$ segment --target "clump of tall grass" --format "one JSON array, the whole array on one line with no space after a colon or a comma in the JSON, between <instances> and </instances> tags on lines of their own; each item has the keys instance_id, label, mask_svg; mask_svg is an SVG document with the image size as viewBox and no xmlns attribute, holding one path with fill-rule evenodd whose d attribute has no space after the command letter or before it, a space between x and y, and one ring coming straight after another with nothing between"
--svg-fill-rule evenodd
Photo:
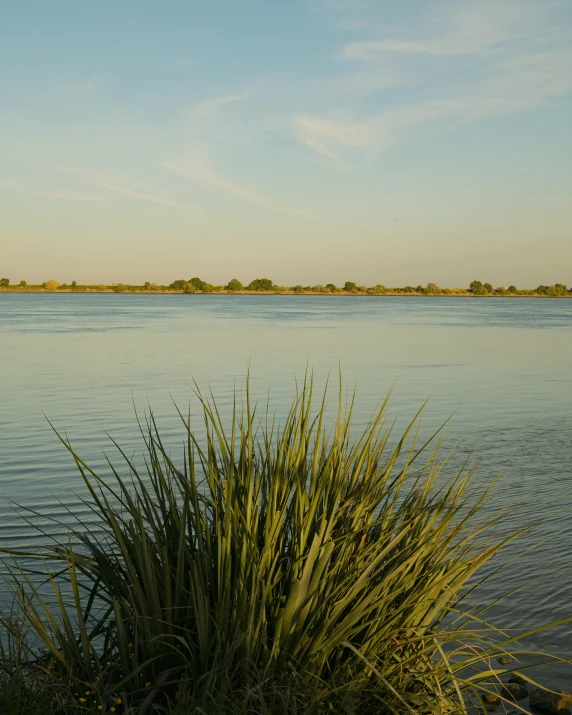
<instances>
[{"instance_id":1,"label":"clump of tall grass","mask_svg":"<svg viewBox=\"0 0 572 715\"><path fill-rule=\"evenodd\" d=\"M260 413L247 388L243 404L236 401L227 425L213 399L200 397L205 429L200 435L181 413L186 445L179 463L163 442L152 414L142 430L146 459L143 471L123 453L127 475L111 465L111 480L93 472L64 439L85 482L91 523L71 525L67 543L46 546L43 553L51 595L40 588L23 563L13 568L20 617L31 635L25 642L27 667L56 682L67 683L82 711L147 712L168 708L181 715L195 713L465 713L489 680L505 670L492 668L492 659L511 649L513 641L469 612L461 601L470 581L512 535L492 538L502 513L482 509L490 491L475 489L471 467L445 477L434 440L418 445L418 415L397 440L386 425L387 400L360 434L351 435L352 407L343 409L341 388L336 417L329 421L325 398L314 408L311 380L304 384L282 424L277 424L267 408Z\"/></svg>"}]
</instances>

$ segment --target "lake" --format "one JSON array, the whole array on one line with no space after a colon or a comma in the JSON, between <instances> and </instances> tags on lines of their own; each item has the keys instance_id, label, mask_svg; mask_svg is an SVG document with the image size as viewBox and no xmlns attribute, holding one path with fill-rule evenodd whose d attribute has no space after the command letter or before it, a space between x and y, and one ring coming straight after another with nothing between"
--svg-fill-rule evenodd
<instances>
[{"instance_id":1,"label":"lake","mask_svg":"<svg viewBox=\"0 0 572 715\"><path fill-rule=\"evenodd\" d=\"M507 568L481 588L479 598L486 599L526 582L526 586L490 611L492 620L509 628L524 629L571 615L572 481L572 300L543 299L380 297L78 294L4 294L0 294L0 538L3 546L30 545L37 537L19 515L14 503L40 511L34 522L53 532L51 518L64 517L66 508L78 514L76 493L82 493L82 481L47 421L70 438L77 452L98 469L105 469L104 452L116 459L107 432L132 454L140 450L134 408L142 414L151 406L167 438L177 447L183 436L174 403L194 411L193 380L202 388L211 388L225 411L231 403L234 386L241 388L250 365L252 394L265 400L269 390L279 416L294 395L295 377L302 380L306 368L313 370L320 387L329 375L334 399L339 366L348 391L356 390L356 421L363 423L388 391L392 390L390 413L402 426L428 398L422 423L428 432L456 412L447 429L446 446L456 445L455 461L472 454L479 462L479 478L488 482L502 472L503 478L496 491L495 505L514 504L516 509L503 525L517 527L538 519L537 529L506 551ZM568 624L527 641L562 657L572 658L572 629ZM556 665L543 681L571 690L570 670ZM513 562L511 558L529 548L528 553Z\"/></svg>"}]
</instances>

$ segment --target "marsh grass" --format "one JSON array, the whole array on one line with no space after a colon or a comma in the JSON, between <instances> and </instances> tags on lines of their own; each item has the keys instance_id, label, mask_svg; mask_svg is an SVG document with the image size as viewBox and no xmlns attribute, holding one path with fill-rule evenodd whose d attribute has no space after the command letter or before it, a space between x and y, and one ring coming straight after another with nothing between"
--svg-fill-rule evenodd
<instances>
[{"instance_id":1,"label":"marsh grass","mask_svg":"<svg viewBox=\"0 0 572 715\"><path fill-rule=\"evenodd\" d=\"M197 392L203 411L203 431L194 431L189 418L180 413L186 445L179 463L164 443L152 413L141 428L146 462L143 471L122 451L123 473L110 463L111 479L95 473L62 437L85 482L91 524L70 522L68 542L46 545L41 554L47 578L42 589L26 559L36 554L11 553L19 629L7 618L3 623L16 646L22 682L34 674L52 699L59 689L68 693L78 711L205 713L465 713L475 706L482 710L480 696L510 670L494 664L497 657L509 651L518 665L518 639L490 626L467 602L467 593L478 583L480 571L516 533L503 534L502 521L507 509L491 509L490 488L476 482L473 468L445 471L436 438L419 444L419 414L398 438L386 424L387 399L364 430L352 436L352 405L344 409L341 384L336 418L327 419L326 393L315 407L312 380L304 382L282 424L277 424L268 406L261 411L251 401L248 385L242 402L235 397L232 416L226 425L213 398Z\"/></svg>"}]
</instances>

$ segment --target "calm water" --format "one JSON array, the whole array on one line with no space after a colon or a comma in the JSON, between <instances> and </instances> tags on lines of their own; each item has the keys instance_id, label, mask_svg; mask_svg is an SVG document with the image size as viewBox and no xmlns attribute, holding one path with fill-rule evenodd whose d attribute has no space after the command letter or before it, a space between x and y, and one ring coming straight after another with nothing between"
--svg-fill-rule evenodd
<instances>
[{"instance_id":1,"label":"calm water","mask_svg":"<svg viewBox=\"0 0 572 715\"><path fill-rule=\"evenodd\" d=\"M367 298L282 296L76 295L0 294L0 540L3 545L30 545L32 530L19 518L13 502L42 511L36 522L52 530L50 518L64 515L63 506L74 509L82 484L70 460L46 420L68 435L77 451L96 467L104 466L103 452L114 455L106 431L134 454L139 448L134 412L151 405L165 433L176 445L179 423L172 400L186 409L191 399L193 379L202 387L210 386L224 407L229 404L234 384L242 385L249 364L254 393L266 397L269 386L278 412L283 411L293 394L295 376L302 377L308 364L320 384L341 365L347 387L357 389L358 421L366 419L389 389L393 388L391 413L403 422L428 398L423 425L429 430L457 411L448 431L447 443L457 445L458 460L473 452L480 462L479 474L486 481L502 472L505 476L497 491L496 503L519 505L506 526L523 525L536 518L540 523L532 535L506 551L506 561L534 544L540 545L512 563L480 592L483 599L530 580L529 584L491 611L491 619L510 628L526 628L572 615L572 569L566 565L572 558L572 333L572 300L530 299ZM563 657L572 657L572 628L563 626L528 641ZM572 690L570 672L558 665L544 680Z\"/></svg>"}]
</instances>

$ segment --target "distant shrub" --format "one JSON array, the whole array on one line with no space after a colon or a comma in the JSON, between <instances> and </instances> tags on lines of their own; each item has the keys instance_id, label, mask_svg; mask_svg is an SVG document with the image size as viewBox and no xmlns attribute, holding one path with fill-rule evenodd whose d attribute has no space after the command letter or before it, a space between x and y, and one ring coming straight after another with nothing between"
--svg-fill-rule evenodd
<instances>
[{"instance_id":1,"label":"distant shrub","mask_svg":"<svg viewBox=\"0 0 572 715\"><path fill-rule=\"evenodd\" d=\"M174 290L180 290L184 291L187 285L187 281L183 279L179 279L172 282L169 287ZM150 285L150 283L145 283L145 288L148 289Z\"/></svg>"},{"instance_id":2,"label":"distant shrub","mask_svg":"<svg viewBox=\"0 0 572 715\"><path fill-rule=\"evenodd\" d=\"M21 280L23 281L20 281L19 285L22 287L26 287L27 286L27 282L25 280Z\"/></svg>"},{"instance_id":3,"label":"distant shrub","mask_svg":"<svg viewBox=\"0 0 572 715\"><path fill-rule=\"evenodd\" d=\"M563 296L567 294L567 289L565 285L561 284L557 284L548 287L545 294L552 297L556 297Z\"/></svg>"},{"instance_id":4,"label":"distant shrub","mask_svg":"<svg viewBox=\"0 0 572 715\"><path fill-rule=\"evenodd\" d=\"M368 294L373 295L384 294L387 292L387 288L383 285L379 284L377 285L372 287L367 290Z\"/></svg>"},{"instance_id":5,"label":"distant shrub","mask_svg":"<svg viewBox=\"0 0 572 715\"><path fill-rule=\"evenodd\" d=\"M438 295L443 293L442 289L435 283L428 283L424 290L425 294L430 295Z\"/></svg>"},{"instance_id":6,"label":"distant shrub","mask_svg":"<svg viewBox=\"0 0 572 715\"><path fill-rule=\"evenodd\" d=\"M234 278L230 280L226 287L227 291L242 291L243 289L243 285L238 279Z\"/></svg>"},{"instance_id":7,"label":"distant shrub","mask_svg":"<svg viewBox=\"0 0 572 715\"><path fill-rule=\"evenodd\" d=\"M259 278L254 280L247 286L247 290L252 291L271 291L275 288L272 280L265 278Z\"/></svg>"},{"instance_id":8,"label":"distant shrub","mask_svg":"<svg viewBox=\"0 0 572 715\"><path fill-rule=\"evenodd\" d=\"M196 288L193 283L188 282L190 283L186 283L184 290L185 295L186 294L193 294L197 292Z\"/></svg>"},{"instance_id":9,"label":"distant shrub","mask_svg":"<svg viewBox=\"0 0 572 715\"><path fill-rule=\"evenodd\" d=\"M479 281L472 281L470 285L470 290L472 294L477 295L484 295L488 292L484 285Z\"/></svg>"},{"instance_id":10,"label":"distant shrub","mask_svg":"<svg viewBox=\"0 0 572 715\"><path fill-rule=\"evenodd\" d=\"M188 282L193 285L196 289L197 290L203 290L203 286L205 285L205 282L203 281L198 277L192 277Z\"/></svg>"},{"instance_id":11,"label":"distant shrub","mask_svg":"<svg viewBox=\"0 0 572 715\"><path fill-rule=\"evenodd\" d=\"M305 289L301 285L297 285L292 288L293 292L298 293L303 293Z\"/></svg>"},{"instance_id":12,"label":"distant shrub","mask_svg":"<svg viewBox=\"0 0 572 715\"><path fill-rule=\"evenodd\" d=\"M56 291L60 284L57 281L53 280L49 280L45 282L44 286L46 290L51 291Z\"/></svg>"},{"instance_id":13,"label":"distant shrub","mask_svg":"<svg viewBox=\"0 0 572 715\"><path fill-rule=\"evenodd\" d=\"M327 285L326 283L326 287L330 292L334 293L338 292L338 288L332 283L328 283Z\"/></svg>"},{"instance_id":14,"label":"distant shrub","mask_svg":"<svg viewBox=\"0 0 572 715\"><path fill-rule=\"evenodd\" d=\"M356 283L347 281L344 285L343 291L350 292L354 293L358 292L358 289Z\"/></svg>"},{"instance_id":15,"label":"distant shrub","mask_svg":"<svg viewBox=\"0 0 572 715\"><path fill-rule=\"evenodd\" d=\"M0 287L8 287L10 283L10 280L7 278L0 278Z\"/></svg>"},{"instance_id":16,"label":"distant shrub","mask_svg":"<svg viewBox=\"0 0 572 715\"><path fill-rule=\"evenodd\" d=\"M99 284L96 286L96 290L101 291L106 291L108 290L108 286L105 284Z\"/></svg>"}]
</instances>

